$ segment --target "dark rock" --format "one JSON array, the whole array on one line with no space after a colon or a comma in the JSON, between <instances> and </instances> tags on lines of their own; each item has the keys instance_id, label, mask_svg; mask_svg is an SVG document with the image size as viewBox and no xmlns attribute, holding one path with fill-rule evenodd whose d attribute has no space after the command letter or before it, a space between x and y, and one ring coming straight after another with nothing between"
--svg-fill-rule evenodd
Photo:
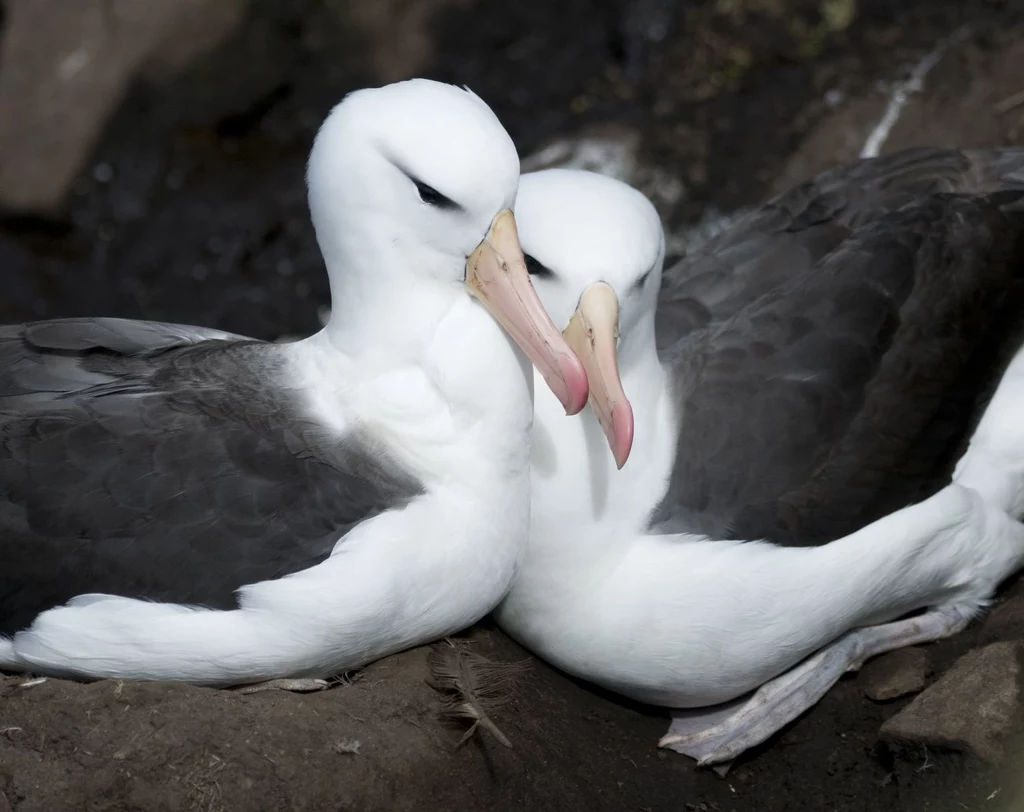
<instances>
[{"instance_id":1,"label":"dark rock","mask_svg":"<svg viewBox=\"0 0 1024 812\"><path fill-rule=\"evenodd\" d=\"M434 57L435 43L432 34L434 19L449 6L457 8L469 6L468 0L358 0L354 2L350 2L334 4L346 23L355 27L369 50L369 60L380 82L385 83L403 80L420 74Z\"/></svg>"},{"instance_id":2,"label":"dark rock","mask_svg":"<svg viewBox=\"0 0 1024 812\"><path fill-rule=\"evenodd\" d=\"M864 695L875 701L886 701L921 691L926 686L928 678L932 672L932 665L929 653L922 648L906 648L887 653L874 659L863 667L858 676L858 686Z\"/></svg>"},{"instance_id":3,"label":"dark rock","mask_svg":"<svg viewBox=\"0 0 1024 812\"><path fill-rule=\"evenodd\" d=\"M899 746L906 743L947 748L968 753L988 762L999 762L1004 754L1001 740L1022 729L1021 684L1024 671L1024 642L998 642L969 652L960 659L936 682L912 701L908 706L883 724L880 733L882 740Z\"/></svg>"},{"instance_id":4,"label":"dark rock","mask_svg":"<svg viewBox=\"0 0 1024 812\"><path fill-rule=\"evenodd\" d=\"M880 144L880 155L900 149L922 145L937 146L977 147L1018 143L1024 131L1024 117L1017 114L1013 96L1020 90L1020 65L1024 57L1024 45L1015 39L991 51L980 48L969 39L953 36L935 52L938 59L932 70L922 77L920 90L906 93L906 105L899 109L897 119ZM865 95L836 96L833 104L825 103L829 110L805 137L803 143L790 157L772 185L772 193L778 193L844 161L856 159L881 121L892 100L893 86L882 91L877 87Z\"/></svg>"},{"instance_id":5,"label":"dark rock","mask_svg":"<svg viewBox=\"0 0 1024 812\"><path fill-rule=\"evenodd\" d=\"M1024 595L1011 598L995 608L985 621L979 632L979 643L985 644L997 641L1020 639L1024 641Z\"/></svg>"},{"instance_id":6,"label":"dark rock","mask_svg":"<svg viewBox=\"0 0 1024 812\"><path fill-rule=\"evenodd\" d=\"M143 4L122 0L11 0L7 5L0 56L0 204L13 210L50 213L59 207L92 148L97 135L137 74L147 68L153 76L173 73L228 34L240 20L244 0L156 0Z\"/></svg>"}]
</instances>

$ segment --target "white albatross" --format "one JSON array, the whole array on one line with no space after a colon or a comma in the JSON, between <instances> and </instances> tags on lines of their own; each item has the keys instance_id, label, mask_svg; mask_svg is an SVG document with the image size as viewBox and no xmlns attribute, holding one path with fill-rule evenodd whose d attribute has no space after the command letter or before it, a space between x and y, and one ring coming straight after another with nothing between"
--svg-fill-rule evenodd
<instances>
[{"instance_id":1,"label":"white albatross","mask_svg":"<svg viewBox=\"0 0 1024 812\"><path fill-rule=\"evenodd\" d=\"M312 146L307 175L312 219L330 278L334 315L322 331L296 344L273 344L201 328L114 319L59 320L0 327L0 633L0 668L87 678L173 679L212 685L328 676L462 629L490 611L507 590L527 538L529 507L528 453L533 411L531 358L571 414L586 405L586 374L544 311L528 278L512 212L520 166L512 141L488 106L470 91L423 79L349 94L327 117Z\"/></svg>"},{"instance_id":2,"label":"white albatross","mask_svg":"<svg viewBox=\"0 0 1024 812\"><path fill-rule=\"evenodd\" d=\"M587 368L592 408L575 421L558 421L555 400L538 391L532 457L533 509L529 547L512 589L495 613L500 626L527 648L562 670L631 698L674 709L672 727L660 743L707 764L721 764L762 741L815 703L842 674L884 650L937 639L959 630L989 602L998 584L1024 563L1024 454L1024 353L1009 364L987 354L1002 312L1018 324L1020 287L1022 215L1010 209L1024 199L1023 150L973 154L938 150L899 154L824 176L765 206L686 259L661 286L664 237L657 213L643 195L618 181L585 172L551 170L522 176L517 204L521 240L539 295ZM987 368L1000 384L957 467L942 467L931 446L949 438L957 387ZM859 520L894 472L946 479L915 503L870 522ZM801 543L845 522L848 528L828 544L801 548L765 542Z\"/></svg>"}]
</instances>

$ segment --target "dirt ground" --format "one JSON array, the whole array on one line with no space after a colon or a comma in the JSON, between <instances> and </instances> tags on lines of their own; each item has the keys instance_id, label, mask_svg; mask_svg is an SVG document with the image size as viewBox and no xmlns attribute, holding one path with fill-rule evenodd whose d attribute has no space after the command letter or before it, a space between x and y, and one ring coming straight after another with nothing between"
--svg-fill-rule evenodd
<instances>
[{"instance_id":1,"label":"dirt ground","mask_svg":"<svg viewBox=\"0 0 1024 812\"><path fill-rule=\"evenodd\" d=\"M175 684L102 682L86 685L54 680L23 688L24 678L0 680L0 811L53 812L60 810L397 810L635 810L639 812L852 812L910 810L1014 812L1024 800L1018 744L1003 772L932 750L895 756L875 741L879 724L906 702L875 704L861 697L853 679L843 679L816 708L767 744L744 756L724 779L654 745L667 726L661 713L623 704L581 687L534 659L520 679L512 702L494 713L495 722L513 746L508 750L484 732L457 747L462 732L439 717L439 699L427 682L426 648L379 661L350 682L320 693L300 695L271 692L248 695ZM470 634L472 648L497 661L520 661L528 655L495 630L483 627ZM972 644L971 632L932 648L939 671Z\"/></svg>"},{"instance_id":2,"label":"dirt ground","mask_svg":"<svg viewBox=\"0 0 1024 812\"><path fill-rule=\"evenodd\" d=\"M314 329L328 289L306 210L302 172L310 141L325 112L346 90L413 72L469 85L491 103L526 156L554 138L598 131L610 121L638 135L637 161L682 182L658 203L673 230L691 226L710 210L728 213L856 153L885 110L890 84L946 39L960 31L893 129L885 149L917 143L972 145L1024 143L1024 104L1011 103L1024 86L1024 3L945 0L818 2L807 0L565 0L559 3L391 2L417 26L389 27L387 17L358 19L346 3L323 0L253 0L248 21L227 43L169 84L138 84L112 119L60 216L44 219L9 212L0 217L0 323L47 317L100 314L204 324L265 338ZM514 746L508 750L484 731L456 749L461 732L439 718L440 697L427 683L426 648L384 660L323 693L249 695L166 684L44 682L23 687L25 677L0 677L0 812L46 810L506 810L533 809L728 812L1014 810L1024 808L1023 743L1011 743L1004 768L987 766L950 752L892 752L877 742L878 727L908 700L879 704L861 697L853 678L844 679L811 712L739 762L724 779L654 745L667 726L664 714L601 695L532 659L509 704L495 712L495 721ZM517 661L529 656L486 622L468 635L474 649L498 661ZM976 629L931 647L938 674L975 643Z\"/></svg>"}]
</instances>

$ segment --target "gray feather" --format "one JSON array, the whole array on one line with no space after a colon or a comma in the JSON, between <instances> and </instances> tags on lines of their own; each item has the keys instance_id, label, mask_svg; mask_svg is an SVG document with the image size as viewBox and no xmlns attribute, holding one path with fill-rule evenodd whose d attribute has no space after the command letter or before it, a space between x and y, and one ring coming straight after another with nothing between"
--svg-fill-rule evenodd
<instances>
[{"instance_id":1,"label":"gray feather","mask_svg":"<svg viewBox=\"0 0 1024 812\"><path fill-rule=\"evenodd\" d=\"M512 748L512 744L491 718L495 711L505 705L513 698L516 682L528 666L529 660L514 662L496 662L468 649L465 641L446 639L434 646L428 654L429 683L443 696L442 717L456 723L470 723L457 746L464 744L481 728L487 730L505 747Z\"/></svg>"},{"instance_id":2,"label":"gray feather","mask_svg":"<svg viewBox=\"0 0 1024 812\"><path fill-rule=\"evenodd\" d=\"M340 537L362 520L408 502L422 491L422 485L401 469L370 438L356 434L337 439L304 415L290 392L274 387L283 367L281 346L197 328L111 319L71 319L0 328L0 633L23 629L37 613L81 593L98 592L226 608L236 605L233 592L243 585L286 575L324 560Z\"/></svg>"},{"instance_id":3,"label":"gray feather","mask_svg":"<svg viewBox=\"0 0 1024 812\"><path fill-rule=\"evenodd\" d=\"M853 164L824 174L767 203L666 272L657 314L659 353L672 370L683 419L673 476L651 523L655 528L800 544L820 542L844 534L935 489L947 472L983 399L1021 339L1019 312L1024 274L1024 149L977 151L915 149Z\"/></svg>"}]
</instances>

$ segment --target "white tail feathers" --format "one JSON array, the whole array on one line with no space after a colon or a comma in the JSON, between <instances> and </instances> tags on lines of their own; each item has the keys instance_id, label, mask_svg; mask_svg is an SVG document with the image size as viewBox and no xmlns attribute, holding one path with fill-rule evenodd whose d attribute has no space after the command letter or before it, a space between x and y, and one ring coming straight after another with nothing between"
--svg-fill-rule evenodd
<instances>
[{"instance_id":1,"label":"white tail feathers","mask_svg":"<svg viewBox=\"0 0 1024 812\"><path fill-rule=\"evenodd\" d=\"M991 504L998 507L1018 519L1024 517L1024 350L1020 350L1011 361L982 417L966 452L955 468L953 482L969 487L981 494Z\"/></svg>"}]
</instances>

